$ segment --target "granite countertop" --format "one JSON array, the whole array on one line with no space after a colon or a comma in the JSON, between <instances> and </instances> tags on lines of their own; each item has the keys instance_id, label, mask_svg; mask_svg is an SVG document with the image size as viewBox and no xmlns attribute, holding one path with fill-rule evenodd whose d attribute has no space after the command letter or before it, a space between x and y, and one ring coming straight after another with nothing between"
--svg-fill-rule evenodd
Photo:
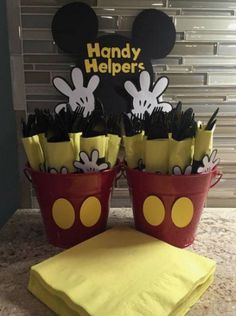
<instances>
[{"instance_id":1,"label":"granite countertop","mask_svg":"<svg viewBox=\"0 0 236 316\"><path fill-rule=\"evenodd\" d=\"M27 316L31 315L42 316L54 315L49 309L42 304L27 291L27 286L30 267L35 264L61 251L61 249L52 246L47 243L42 224L40 214L38 210L18 210L9 222L0 232L0 316ZM214 283L195 306L191 310L187 316L236 316L236 209L205 209L202 218L195 243L189 249L213 259L217 262L217 269ZM132 214L130 209L112 209L110 215L109 222L109 226L122 225L133 226Z\"/></svg>"}]
</instances>

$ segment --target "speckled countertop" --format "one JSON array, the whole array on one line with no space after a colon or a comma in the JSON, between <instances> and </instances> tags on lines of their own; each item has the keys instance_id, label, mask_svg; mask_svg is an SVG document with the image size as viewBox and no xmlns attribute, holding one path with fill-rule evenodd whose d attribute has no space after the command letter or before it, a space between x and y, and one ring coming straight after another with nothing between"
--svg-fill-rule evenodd
<instances>
[{"instance_id":1,"label":"speckled countertop","mask_svg":"<svg viewBox=\"0 0 236 316\"><path fill-rule=\"evenodd\" d=\"M42 224L40 215L38 210L18 210L5 227L0 232L0 316L45 316L54 315L49 309L42 304L27 291L27 285L29 274L29 270L32 265L41 261L61 251L61 249L51 246L47 243ZM193 316L236 316L236 209L205 209L198 232L197 238L193 246L188 248L198 253L213 259L217 262L217 269L214 283L201 299L191 310L188 315ZM133 225L132 215L130 209L113 209L110 214L109 226L122 225Z\"/></svg>"}]
</instances>

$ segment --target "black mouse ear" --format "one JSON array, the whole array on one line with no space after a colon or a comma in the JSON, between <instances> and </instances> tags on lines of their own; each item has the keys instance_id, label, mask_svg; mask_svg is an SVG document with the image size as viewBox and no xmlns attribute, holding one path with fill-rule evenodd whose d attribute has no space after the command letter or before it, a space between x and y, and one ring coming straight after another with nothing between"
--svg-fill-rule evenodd
<instances>
[{"instance_id":1,"label":"black mouse ear","mask_svg":"<svg viewBox=\"0 0 236 316\"><path fill-rule=\"evenodd\" d=\"M152 9L148 9L141 12L136 18L133 24L132 32L132 36L135 44L142 49L144 54L150 58L162 58L166 56L172 49L175 43L176 36L176 32L175 27L170 17L163 12L158 10Z\"/></svg>"},{"instance_id":2,"label":"black mouse ear","mask_svg":"<svg viewBox=\"0 0 236 316\"><path fill-rule=\"evenodd\" d=\"M78 2L74 2L64 6L57 11L53 19L52 24L52 34L54 39L57 44L64 52L71 53L75 54L80 52L83 47L85 43L96 40L98 29L98 21L97 17L95 13L91 7L84 3Z\"/></svg>"}]
</instances>

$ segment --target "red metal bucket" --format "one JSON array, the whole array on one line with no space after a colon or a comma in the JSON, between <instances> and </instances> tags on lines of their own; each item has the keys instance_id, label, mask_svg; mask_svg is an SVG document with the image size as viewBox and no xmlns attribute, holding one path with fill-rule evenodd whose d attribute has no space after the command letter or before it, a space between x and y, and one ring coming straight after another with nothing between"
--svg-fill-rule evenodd
<instances>
[{"instance_id":1,"label":"red metal bucket","mask_svg":"<svg viewBox=\"0 0 236 316\"><path fill-rule=\"evenodd\" d=\"M68 248L72 246L104 231L106 228L108 218L110 194L112 190L113 181L118 171L119 165L111 169L97 173L75 174L53 174L35 171L30 168L26 168L25 173L30 177L37 196L48 240L53 245L64 248Z\"/></svg>"},{"instance_id":2,"label":"red metal bucket","mask_svg":"<svg viewBox=\"0 0 236 316\"><path fill-rule=\"evenodd\" d=\"M216 169L208 173L192 175L175 176L171 175L163 175L126 168L126 173L133 205L133 211L136 229L153 236L177 247L183 248L193 243L198 225L209 189L218 183L222 175ZM211 183L215 178L215 184Z\"/></svg>"}]
</instances>

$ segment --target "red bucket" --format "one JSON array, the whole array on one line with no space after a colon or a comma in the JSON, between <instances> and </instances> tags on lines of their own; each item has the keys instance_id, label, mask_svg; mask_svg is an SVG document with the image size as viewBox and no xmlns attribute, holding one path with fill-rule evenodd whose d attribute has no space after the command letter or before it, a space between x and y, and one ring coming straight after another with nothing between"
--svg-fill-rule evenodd
<instances>
[{"instance_id":1,"label":"red bucket","mask_svg":"<svg viewBox=\"0 0 236 316\"><path fill-rule=\"evenodd\" d=\"M113 181L118 171L119 165L111 169L97 173L75 174L53 174L35 171L30 168L25 168L25 173L31 180L36 193L45 227L48 240L53 245L64 248L68 248L96 235L104 231L106 228L108 217L110 193L111 195Z\"/></svg>"},{"instance_id":2,"label":"red bucket","mask_svg":"<svg viewBox=\"0 0 236 316\"><path fill-rule=\"evenodd\" d=\"M136 229L153 236L177 247L183 248L193 243L198 225L209 189L218 183L222 176L217 169L207 173L192 175L175 176L171 175L163 175L126 168L126 172L133 205L133 211ZM211 183L215 178L215 184Z\"/></svg>"}]
</instances>

